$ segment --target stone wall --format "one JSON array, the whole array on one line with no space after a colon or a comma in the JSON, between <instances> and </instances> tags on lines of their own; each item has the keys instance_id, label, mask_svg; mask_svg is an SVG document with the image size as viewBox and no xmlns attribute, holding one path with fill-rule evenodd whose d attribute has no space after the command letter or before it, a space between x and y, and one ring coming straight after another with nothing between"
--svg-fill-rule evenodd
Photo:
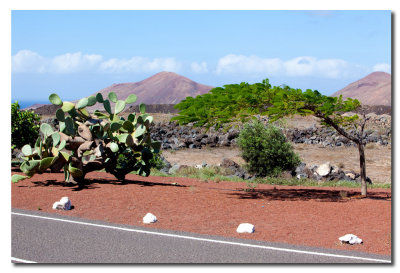
<instances>
[{"instance_id":1,"label":"stone wall","mask_svg":"<svg viewBox=\"0 0 400 273\"><path fill-rule=\"evenodd\" d=\"M237 138L240 132L240 127L232 128L228 130L210 128L208 131L202 128L198 128L191 124L181 126L174 122L167 122L163 123L156 123L151 132L151 136L155 140L162 142L162 149L170 149L193 148L199 149L206 146L213 147L218 147L235 146ZM317 144L333 147L336 146L350 146L355 145L350 140L340 135L332 128L319 127L313 126L305 129L289 128L282 128L283 133L287 136L288 140L294 143ZM391 117L387 115L380 115L370 114L370 119L368 123L369 127L374 128L365 130L364 134L364 138L367 143L376 143L382 145L386 145L391 144Z\"/></svg>"}]
</instances>

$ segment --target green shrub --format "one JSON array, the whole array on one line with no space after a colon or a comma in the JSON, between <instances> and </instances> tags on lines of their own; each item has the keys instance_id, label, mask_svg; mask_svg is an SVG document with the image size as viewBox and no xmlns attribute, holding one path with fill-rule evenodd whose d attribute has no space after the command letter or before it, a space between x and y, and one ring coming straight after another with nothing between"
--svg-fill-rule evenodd
<instances>
[{"instance_id":1,"label":"green shrub","mask_svg":"<svg viewBox=\"0 0 400 273\"><path fill-rule=\"evenodd\" d=\"M11 141L12 149L15 148L21 149L25 144L33 145L39 136L40 116L36 114L32 111L24 111L20 110L20 106L17 101L11 104Z\"/></svg>"},{"instance_id":2,"label":"green shrub","mask_svg":"<svg viewBox=\"0 0 400 273\"><path fill-rule=\"evenodd\" d=\"M161 150L159 153L155 153L153 154L153 158L149 161L150 163L151 168L155 168L155 169L159 170L163 169L166 165L166 163L162 160L161 156Z\"/></svg>"},{"instance_id":3,"label":"green shrub","mask_svg":"<svg viewBox=\"0 0 400 273\"><path fill-rule=\"evenodd\" d=\"M237 144L241 150L241 155L246 162L246 167L249 172L259 177L272 176L278 176L282 171L289 170L293 170L301 162L299 156L293 152L293 148L284 135L279 129L273 126L266 126L259 121L245 124L244 128L240 133Z\"/></svg>"}]
</instances>

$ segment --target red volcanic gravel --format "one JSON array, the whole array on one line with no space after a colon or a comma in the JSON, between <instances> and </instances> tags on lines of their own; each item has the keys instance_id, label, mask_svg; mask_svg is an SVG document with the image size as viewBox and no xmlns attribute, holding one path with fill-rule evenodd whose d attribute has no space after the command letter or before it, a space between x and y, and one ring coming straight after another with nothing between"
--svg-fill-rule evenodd
<instances>
[{"instance_id":1,"label":"red volcanic gravel","mask_svg":"<svg viewBox=\"0 0 400 273\"><path fill-rule=\"evenodd\" d=\"M125 184L117 181L114 176L103 172L95 172L87 175L88 183L82 187L65 185L63 173L44 173L12 185L12 207L29 210L40 210L44 212L129 225L223 236L328 248L359 251L378 254L391 255L391 189L369 189L367 198L359 198L360 189L316 187L288 186L258 185L254 192L247 192L246 183L230 182L205 182L188 178L158 177L142 177L134 175L127 175ZM52 210L52 204L65 196L69 197L74 209L67 211ZM363 239L364 243L360 245L341 244L338 238L348 233L352 233ZM243 222L255 224L254 234L237 234L236 227ZM142 219L150 211L159 219L155 224L143 224Z\"/></svg>"}]
</instances>

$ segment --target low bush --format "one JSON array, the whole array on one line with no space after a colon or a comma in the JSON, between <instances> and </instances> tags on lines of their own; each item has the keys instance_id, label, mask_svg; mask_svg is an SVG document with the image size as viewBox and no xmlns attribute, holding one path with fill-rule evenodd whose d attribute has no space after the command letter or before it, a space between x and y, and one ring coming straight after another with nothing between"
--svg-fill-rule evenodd
<instances>
[{"instance_id":1,"label":"low bush","mask_svg":"<svg viewBox=\"0 0 400 273\"><path fill-rule=\"evenodd\" d=\"M299 156L293 151L293 147L287 140L284 134L277 128L273 126L266 126L259 121L253 121L255 122L245 124L244 129L240 132L237 143L241 151L241 155L246 162L246 167L249 172L259 177L273 176L277 176L282 172L286 170L292 170L301 163Z\"/></svg>"},{"instance_id":2,"label":"low bush","mask_svg":"<svg viewBox=\"0 0 400 273\"><path fill-rule=\"evenodd\" d=\"M32 111L24 111L20 110L20 106L17 101L11 104L11 141L12 149L16 148L20 149L26 144L33 145L36 141L39 135L40 116L36 114Z\"/></svg>"},{"instance_id":3,"label":"low bush","mask_svg":"<svg viewBox=\"0 0 400 273\"><path fill-rule=\"evenodd\" d=\"M159 153L155 153L154 152L153 157L150 161L150 164L151 168L155 168L155 169L159 170L163 169L166 165L166 163L162 160L161 156L161 150Z\"/></svg>"}]
</instances>

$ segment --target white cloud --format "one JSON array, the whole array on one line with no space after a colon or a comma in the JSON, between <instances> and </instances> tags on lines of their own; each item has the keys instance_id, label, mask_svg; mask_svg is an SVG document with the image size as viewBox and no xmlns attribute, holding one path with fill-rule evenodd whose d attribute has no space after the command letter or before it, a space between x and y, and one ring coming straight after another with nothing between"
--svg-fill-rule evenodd
<instances>
[{"instance_id":1,"label":"white cloud","mask_svg":"<svg viewBox=\"0 0 400 273\"><path fill-rule=\"evenodd\" d=\"M104 60L103 56L95 54L68 53L50 58L46 58L33 51L27 50L21 50L12 57L12 72L17 73L56 73L60 74L67 73L92 72L101 73L139 73L169 71L178 73L185 69L190 69L195 73L207 73L211 72L206 62L192 62L188 68L184 67L183 63L172 57L156 58L151 59L146 57L136 56L129 59L123 59L113 58ZM369 68L364 66L353 64L341 59L320 59L310 56L301 56L287 60L283 60L279 58L264 58L253 55L248 56L244 55L229 54L219 59L214 72L219 75L228 74L241 74L257 76L277 76L300 77L308 76L337 79L335 78L354 76L362 76L373 71L381 71L390 72L391 65L387 64L381 63Z\"/></svg>"},{"instance_id":2,"label":"white cloud","mask_svg":"<svg viewBox=\"0 0 400 273\"><path fill-rule=\"evenodd\" d=\"M92 69L98 65L103 59L101 55L84 55L80 52L76 53L67 53L63 55L57 56L51 59L51 63L50 67L54 73L71 73L83 71Z\"/></svg>"},{"instance_id":3,"label":"white cloud","mask_svg":"<svg viewBox=\"0 0 400 273\"><path fill-rule=\"evenodd\" d=\"M391 73L391 65L384 63L378 63L380 64L376 64L373 68L374 73L376 71L380 71L384 72Z\"/></svg>"},{"instance_id":4,"label":"white cloud","mask_svg":"<svg viewBox=\"0 0 400 273\"><path fill-rule=\"evenodd\" d=\"M194 62L191 64L191 68L193 72L198 73L208 73L207 63L205 62L197 63L199 62Z\"/></svg>"},{"instance_id":5,"label":"white cloud","mask_svg":"<svg viewBox=\"0 0 400 273\"><path fill-rule=\"evenodd\" d=\"M181 70L182 64L174 59L169 57L163 58L157 58L151 59L143 57L133 57L130 59L118 59L114 58L106 60L105 61L101 55L91 54L82 54L81 52L73 53L68 53L50 58L46 58L34 52L27 50L21 50L12 57L12 71L16 73L59 73L57 74L82 72L84 71L110 73L124 73L128 72L133 73L166 71L177 72Z\"/></svg>"},{"instance_id":6,"label":"white cloud","mask_svg":"<svg viewBox=\"0 0 400 273\"><path fill-rule=\"evenodd\" d=\"M308 56L304 56L302 57L298 57L284 62L285 71L288 76L318 76L328 78L336 78L349 76L351 72L355 67L349 63L343 60L339 59L324 59L318 60L317 58Z\"/></svg>"},{"instance_id":7,"label":"white cloud","mask_svg":"<svg viewBox=\"0 0 400 273\"><path fill-rule=\"evenodd\" d=\"M249 56L230 54L219 59L216 70L216 74L238 74L242 73L246 74L278 76L289 76L293 77L306 76L315 76L329 78L334 78L345 77L356 74L368 73L368 68L346 62L348 61L337 59L319 59L309 56L301 56L285 61L278 58L263 58L256 56Z\"/></svg>"},{"instance_id":8,"label":"white cloud","mask_svg":"<svg viewBox=\"0 0 400 273\"><path fill-rule=\"evenodd\" d=\"M282 61L279 59L263 59L257 56L247 56L241 55L229 54L219 59L216 70L216 74L229 74L242 73L251 74L255 73L274 74L281 72L282 68Z\"/></svg>"},{"instance_id":9,"label":"white cloud","mask_svg":"<svg viewBox=\"0 0 400 273\"><path fill-rule=\"evenodd\" d=\"M148 72L156 72L163 71L178 72L181 68L181 64L173 58L158 58L152 59L141 57L134 57L130 59L115 59L117 58L110 59L102 63L99 68L101 72L110 73L122 73L129 72L133 73Z\"/></svg>"},{"instance_id":10,"label":"white cloud","mask_svg":"<svg viewBox=\"0 0 400 273\"><path fill-rule=\"evenodd\" d=\"M29 50L20 50L16 55L12 56L12 71L18 73L18 72L22 73L26 72L37 73L42 73L46 71L46 64L47 62L44 57L43 57L36 53Z\"/></svg>"}]
</instances>

